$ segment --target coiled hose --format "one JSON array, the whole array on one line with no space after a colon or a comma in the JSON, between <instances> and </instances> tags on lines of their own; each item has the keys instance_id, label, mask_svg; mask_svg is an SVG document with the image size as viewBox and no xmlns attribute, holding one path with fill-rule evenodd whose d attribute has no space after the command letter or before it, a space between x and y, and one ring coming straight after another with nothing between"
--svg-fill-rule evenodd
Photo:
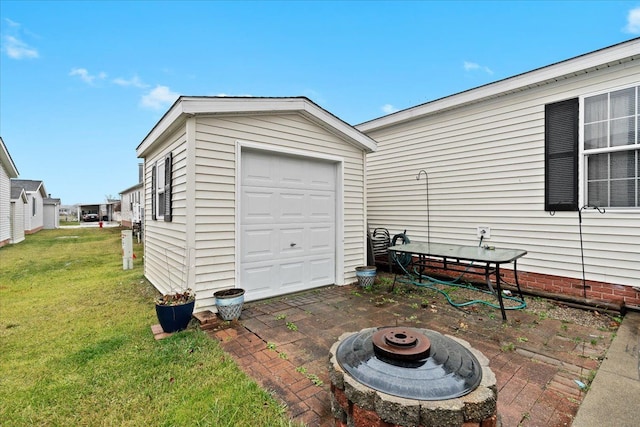
<instances>
[{"instance_id":1,"label":"coiled hose","mask_svg":"<svg viewBox=\"0 0 640 427\"><path fill-rule=\"evenodd\" d=\"M401 266L404 271L406 271L405 268L411 263L412 259L412 253L404 253L400 254L400 255L393 251L391 251L391 258L392 262L396 263ZM406 244L410 243L410 239L406 234L406 229L405 232L394 235L391 242L391 246L396 246L400 240L402 244Z\"/></svg>"}]
</instances>

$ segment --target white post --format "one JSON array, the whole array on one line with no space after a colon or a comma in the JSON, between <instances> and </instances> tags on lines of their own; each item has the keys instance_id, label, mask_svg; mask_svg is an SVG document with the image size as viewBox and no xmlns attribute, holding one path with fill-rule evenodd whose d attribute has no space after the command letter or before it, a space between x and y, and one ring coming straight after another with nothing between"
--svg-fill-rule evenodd
<instances>
[{"instance_id":1,"label":"white post","mask_svg":"<svg viewBox=\"0 0 640 427\"><path fill-rule=\"evenodd\" d=\"M132 231L130 230L125 230L121 232L122 245L123 261L123 270L133 269L133 254Z\"/></svg>"}]
</instances>

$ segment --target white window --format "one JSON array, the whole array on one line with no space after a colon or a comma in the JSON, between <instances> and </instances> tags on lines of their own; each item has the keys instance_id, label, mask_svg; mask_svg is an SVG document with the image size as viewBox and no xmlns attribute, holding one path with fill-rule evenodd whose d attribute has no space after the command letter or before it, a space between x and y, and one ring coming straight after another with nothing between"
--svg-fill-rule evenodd
<instances>
[{"instance_id":1,"label":"white window","mask_svg":"<svg viewBox=\"0 0 640 427\"><path fill-rule=\"evenodd\" d=\"M640 144L638 139L639 121L639 86L622 89L583 98L583 143L585 195L585 204L602 207L615 208L640 208Z\"/></svg>"},{"instance_id":2,"label":"white window","mask_svg":"<svg viewBox=\"0 0 640 427\"><path fill-rule=\"evenodd\" d=\"M165 209L165 162L163 158L162 160L158 161L156 165L156 205L156 216L158 220L164 219Z\"/></svg>"}]
</instances>

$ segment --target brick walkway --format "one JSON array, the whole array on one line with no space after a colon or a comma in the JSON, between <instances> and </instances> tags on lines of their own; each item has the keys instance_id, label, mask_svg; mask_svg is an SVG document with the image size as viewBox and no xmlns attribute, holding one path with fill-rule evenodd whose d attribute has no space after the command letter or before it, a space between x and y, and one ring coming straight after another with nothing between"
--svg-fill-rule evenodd
<instances>
[{"instance_id":1,"label":"brick walkway","mask_svg":"<svg viewBox=\"0 0 640 427\"><path fill-rule=\"evenodd\" d=\"M508 323L502 324L499 310L479 305L463 311L450 306L441 295L425 289L402 285L393 295L382 289L372 293L353 285L341 287L327 287L289 296L246 304L239 322L221 322L213 315L200 314L202 328L207 330L237 362L245 372L286 404L292 419L313 426L334 426L331 414L327 368L329 347L345 332L356 332L368 327L402 325L419 327L461 337L490 359L490 367L498 380L498 414L504 427L529 426L570 426L584 395L575 380L587 382L597 368L611 342L613 331L604 331L551 319L525 311L508 311Z\"/></svg>"}]
</instances>

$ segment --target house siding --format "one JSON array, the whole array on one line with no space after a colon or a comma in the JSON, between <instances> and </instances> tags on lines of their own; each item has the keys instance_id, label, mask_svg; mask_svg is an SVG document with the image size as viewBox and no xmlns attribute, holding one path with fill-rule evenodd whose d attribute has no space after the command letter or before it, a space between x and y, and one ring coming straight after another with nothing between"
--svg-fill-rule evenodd
<instances>
[{"instance_id":1,"label":"house siding","mask_svg":"<svg viewBox=\"0 0 640 427\"><path fill-rule=\"evenodd\" d=\"M138 186L122 193L121 194L121 226L130 228L133 227L136 218L134 218L136 215L135 211L139 210L137 205L143 203L143 192L144 188L142 186Z\"/></svg>"},{"instance_id":2,"label":"house siding","mask_svg":"<svg viewBox=\"0 0 640 427\"><path fill-rule=\"evenodd\" d=\"M1 247L9 243L11 239L11 210L10 206L11 190L11 184L10 177L5 169L3 164L0 163L0 247Z\"/></svg>"},{"instance_id":3,"label":"house siding","mask_svg":"<svg viewBox=\"0 0 640 427\"><path fill-rule=\"evenodd\" d=\"M144 162L144 177L145 187L151 189L152 185L152 169L156 162L164 160L165 155L169 152L173 152L173 187L172 191L173 213L172 223L152 219L151 192L147 191L144 196L145 212L145 231L144 235L145 249L145 256L144 269L145 275L163 295L183 288L183 283L188 283L188 267L192 266L187 258L190 250L186 240L185 202L186 174L186 158L187 146L184 128L180 128L162 141L153 152L149 153Z\"/></svg>"},{"instance_id":4,"label":"house siding","mask_svg":"<svg viewBox=\"0 0 640 427\"><path fill-rule=\"evenodd\" d=\"M364 181L364 155L361 149L351 145L298 114L204 116L196 118L195 193L195 241L197 274L195 278L202 308L214 306L213 294L216 290L242 285L236 283L236 200L236 163L238 142L256 144L266 150L302 150L310 156L335 156L343 159L344 172L343 181L343 229L344 247L343 276L335 278L339 285L355 281L355 267L364 263L365 236Z\"/></svg>"},{"instance_id":5,"label":"house siding","mask_svg":"<svg viewBox=\"0 0 640 427\"><path fill-rule=\"evenodd\" d=\"M44 210L43 197L39 191L29 192L28 191L27 196L28 201L24 217L25 221L24 226L25 234L33 234L43 229L44 223ZM33 207L35 203L35 215L33 215Z\"/></svg>"},{"instance_id":6,"label":"house siding","mask_svg":"<svg viewBox=\"0 0 640 427\"><path fill-rule=\"evenodd\" d=\"M518 262L518 271L578 279L582 278L578 212L558 212L552 216L544 210L544 108L546 104L638 83L640 67L637 60L575 75L565 79L452 109L439 111L407 122L364 132L378 142L378 151L367 156L367 207L370 227L388 227L393 234L405 230L413 241L427 240L426 182L423 176L418 182L415 177L422 168L429 174L430 241L470 245L477 244L476 226L491 226L491 240L485 242L493 246L523 248L529 253ZM584 244L585 273L587 280L607 284L640 287L640 216L638 212L609 210L602 215L593 210L583 211L582 231ZM570 293L569 288L562 288L561 293ZM639 302L637 293L633 302Z\"/></svg>"}]
</instances>

